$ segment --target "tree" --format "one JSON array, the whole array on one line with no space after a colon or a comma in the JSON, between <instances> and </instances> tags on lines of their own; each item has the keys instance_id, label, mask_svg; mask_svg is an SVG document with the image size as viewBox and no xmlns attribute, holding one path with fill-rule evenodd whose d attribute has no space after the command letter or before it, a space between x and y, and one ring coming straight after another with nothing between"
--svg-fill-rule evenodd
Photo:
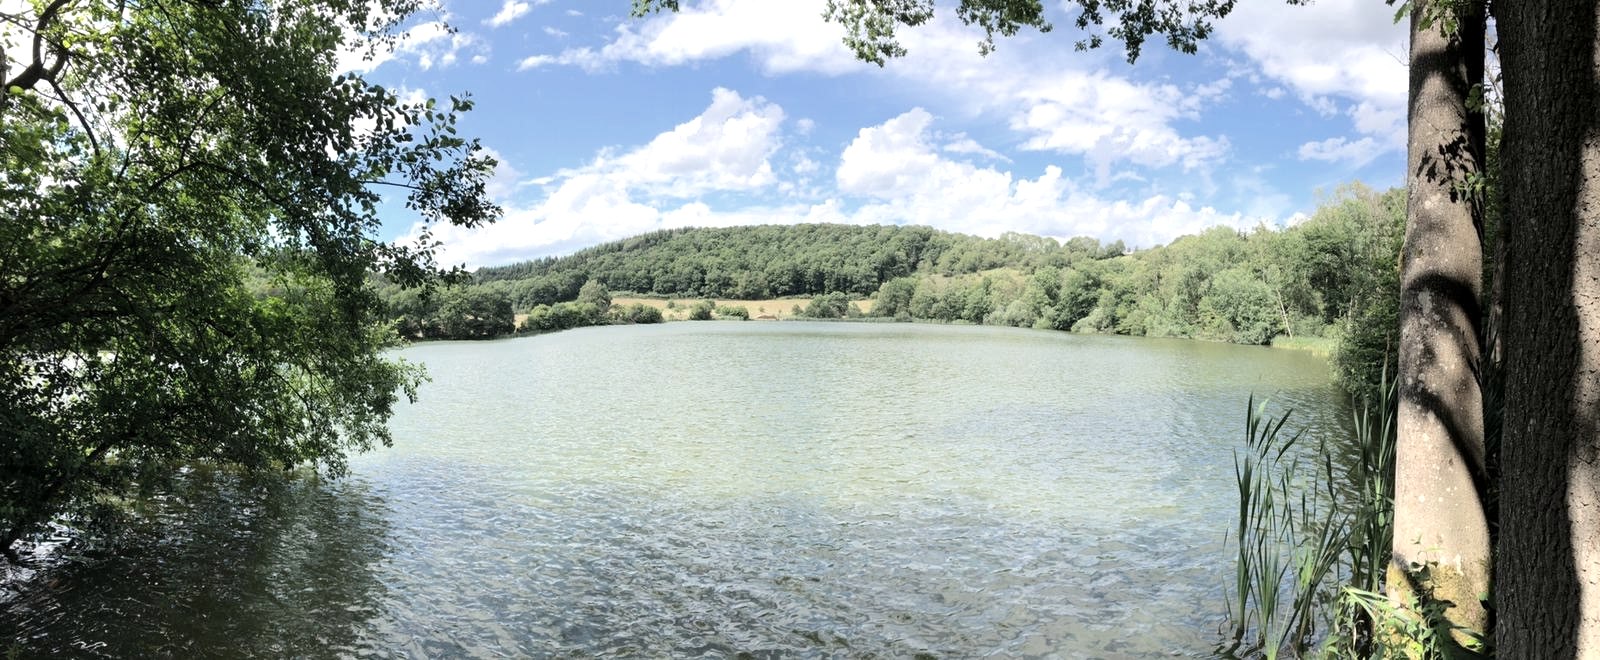
<instances>
[{"instance_id":1,"label":"tree","mask_svg":"<svg viewBox=\"0 0 1600 660\"><path fill-rule=\"evenodd\" d=\"M800 315L810 318L828 318L833 319L844 318L852 306L847 296L842 293L836 292L817 296L810 301L802 311Z\"/></svg>"},{"instance_id":2,"label":"tree","mask_svg":"<svg viewBox=\"0 0 1600 660\"><path fill-rule=\"evenodd\" d=\"M634 303L625 307L614 308L613 313L619 322L633 324L645 324L660 323L664 320L661 310L655 307L639 303Z\"/></svg>"},{"instance_id":3,"label":"tree","mask_svg":"<svg viewBox=\"0 0 1600 660\"><path fill-rule=\"evenodd\" d=\"M509 334L515 331L515 317L510 299L502 292L476 287L465 289L451 289L444 296L438 312L439 337L451 339L487 339Z\"/></svg>"},{"instance_id":4,"label":"tree","mask_svg":"<svg viewBox=\"0 0 1600 660\"><path fill-rule=\"evenodd\" d=\"M596 280L590 279L580 289L577 296L577 302L593 304L602 314L608 313L610 309L612 300L611 296L604 284Z\"/></svg>"},{"instance_id":5,"label":"tree","mask_svg":"<svg viewBox=\"0 0 1600 660\"><path fill-rule=\"evenodd\" d=\"M1485 123L1482 113L1469 108L1467 99L1484 75L1484 21L1482 4L1416 0L1411 11L1411 57L1408 123L1408 217L1401 268L1399 356L1394 529L1394 561L1388 583L1392 600L1404 603L1412 585L1433 601L1453 604L1445 614L1455 625L1480 633L1488 631L1488 612L1481 600L1488 596L1491 556L1486 498L1488 482L1479 360L1482 288L1481 196L1471 185L1483 175Z\"/></svg>"},{"instance_id":6,"label":"tree","mask_svg":"<svg viewBox=\"0 0 1600 660\"><path fill-rule=\"evenodd\" d=\"M312 464L335 475L345 470L344 452L390 442L386 423L399 391L412 396L420 372L381 353L395 338L368 277L373 272L406 287L459 278L434 266L430 242L410 246L378 242L380 187L404 193L404 205L427 221L477 225L499 214L483 193L493 163L474 142L456 136L455 120L471 101L404 103L395 93L334 69L340 47L378 46L419 6L416 0L147 1L50 0L0 17L0 162L0 455L0 551L15 561L15 542L63 510L94 497L158 484L182 462L210 461L254 470Z\"/></svg>"},{"instance_id":7,"label":"tree","mask_svg":"<svg viewBox=\"0 0 1600 660\"><path fill-rule=\"evenodd\" d=\"M872 311L873 316L890 317L899 317L903 315L909 317L911 309L911 302L917 290L917 280L909 277L903 277L884 282L879 288Z\"/></svg>"},{"instance_id":8,"label":"tree","mask_svg":"<svg viewBox=\"0 0 1600 660\"><path fill-rule=\"evenodd\" d=\"M1278 322L1278 314L1270 286L1243 268L1235 267L1220 272L1213 278L1206 294L1200 302L1202 328L1213 337L1244 344L1267 344L1274 335Z\"/></svg>"},{"instance_id":9,"label":"tree","mask_svg":"<svg viewBox=\"0 0 1600 660\"><path fill-rule=\"evenodd\" d=\"M1504 81L1504 131L1500 146L1504 272L1503 290L1504 408L1495 582L1498 651L1513 658L1592 657L1600 653L1600 29L1600 6L1590 0L1557 2L1492 2Z\"/></svg>"}]
</instances>

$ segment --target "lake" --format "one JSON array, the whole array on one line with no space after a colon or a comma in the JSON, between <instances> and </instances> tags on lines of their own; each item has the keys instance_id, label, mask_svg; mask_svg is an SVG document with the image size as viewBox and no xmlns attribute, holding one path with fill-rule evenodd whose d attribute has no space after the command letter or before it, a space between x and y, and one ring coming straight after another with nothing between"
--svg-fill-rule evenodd
<instances>
[{"instance_id":1,"label":"lake","mask_svg":"<svg viewBox=\"0 0 1600 660\"><path fill-rule=\"evenodd\" d=\"M395 446L356 457L348 479L258 483L196 473L158 506L163 524L117 555L84 558L45 569L0 611L0 630L25 654L219 656L728 657L1207 656L1218 639L1231 563L1222 541L1236 508L1232 451L1242 443L1246 400L1253 393L1296 411L1289 426L1332 437L1347 432L1348 415L1321 359L1300 352L1189 341L1082 335L1005 328L901 324L711 322L593 328L495 342L422 344L399 353L428 367L432 380L392 421Z\"/></svg>"}]
</instances>

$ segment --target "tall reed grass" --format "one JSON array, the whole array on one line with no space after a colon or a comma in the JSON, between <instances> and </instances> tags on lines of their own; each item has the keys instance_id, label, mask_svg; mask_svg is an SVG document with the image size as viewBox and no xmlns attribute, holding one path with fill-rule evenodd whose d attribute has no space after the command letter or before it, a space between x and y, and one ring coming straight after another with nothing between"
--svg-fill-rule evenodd
<instances>
[{"instance_id":1,"label":"tall reed grass","mask_svg":"<svg viewBox=\"0 0 1600 660\"><path fill-rule=\"evenodd\" d=\"M1394 427L1395 391L1386 374L1378 402L1365 402L1353 411L1354 433L1349 442L1331 445L1324 439L1315 447L1301 447L1305 434L1285 430L1293 410L1274 417L1252 396L1248 405L1244 448L1235 451L1235 474L1239 500L1237 527L1227 533L1235 564L1233 582L1227 589L1228 626L1218 654L1227 657L1266 658L1315 656L1370 657L1381 655L1394 636L1377 632L1390 623L1383 592L1393 533Z\"/></svg>"}]
</instances>

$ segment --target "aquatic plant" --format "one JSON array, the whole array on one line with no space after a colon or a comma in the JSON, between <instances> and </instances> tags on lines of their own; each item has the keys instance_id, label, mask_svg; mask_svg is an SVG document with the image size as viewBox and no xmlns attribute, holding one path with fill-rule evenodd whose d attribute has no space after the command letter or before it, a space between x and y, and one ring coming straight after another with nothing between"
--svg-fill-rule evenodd
<instances>
[{"instance_id":1,"label":"aquatic plant","mask_svg":"<svg viewBox=\"0 0 1600 660\"><path fill-rule=\"evenodd\" d=\"M1285 429L1293 410L1271 417L1265 401L1258 404L1252 395L1247 408L1245 447L1235 452L1235 474L1240 502L1237 526L1228 533L1235 560L1234 579L1227 589L1228 625L1220 656L1276 658L1287 653L1294 656L1385 657L1394 652L1409 657L1436 656L1439 638L1424 608L1394 606L1383 594L1393 532L1394 435L1395 391L1385 372L1377 401L1365 401L1353 411L1353 435L1348 443L1319 442L1313 451L1297 449L1304 432L1287 433Z\"/></svg>"}]
</instances>

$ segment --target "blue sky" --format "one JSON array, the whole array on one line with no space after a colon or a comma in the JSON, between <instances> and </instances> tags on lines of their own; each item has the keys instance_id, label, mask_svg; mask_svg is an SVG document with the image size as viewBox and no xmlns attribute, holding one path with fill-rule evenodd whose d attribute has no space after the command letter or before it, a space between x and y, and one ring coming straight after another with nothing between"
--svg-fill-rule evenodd
<instances>
[{"instance_id":1,"label":"blue sky","mask_svg":"<svg viewBox=\"0 0 1600 660\"><path fill-rule=\"evenodd\" d=\"M1146 248L1207 227L1292 223L1315 208L1318 197L1353 179L1383 188L1400 183L1404 159L1405 29L1392 23L1392 8L1375 0L1322 0L1303 8L1268 2L1242 3L1194 57L1151 43L1135 66L1124 63L1120 46L1076 53L1067 2L1054 9L1055 32L1007 39L987 58L977 55L978 34L945 10L933 23L901 35L910 55L880 68L854 61L840 42L840 28L821 19L823 0L710 0L685 2L683 12L634 20L628 0L446 0L408 21L397 47L373 60L345 59L342 66L412 95L472 94L478 105L462 124L502 161L491 191L507 212L499 223L482 229L433 228L443 261L477 268L570 251L664 227L804 222L921 224L988 237L1013 230L1063 239L1082 234ZM421 229L400 208L385 216L384 238L405 240Z\"/></svg>"}]
</instances>

